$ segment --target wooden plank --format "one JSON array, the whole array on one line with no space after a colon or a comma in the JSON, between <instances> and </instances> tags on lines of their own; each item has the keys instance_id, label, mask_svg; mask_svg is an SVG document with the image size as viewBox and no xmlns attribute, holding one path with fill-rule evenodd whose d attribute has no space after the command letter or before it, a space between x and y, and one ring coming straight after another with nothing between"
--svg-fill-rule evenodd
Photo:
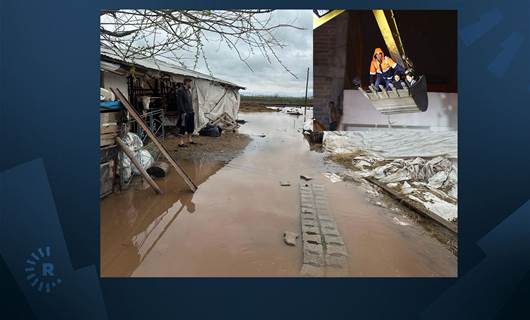
<instances>
[{"instance_id":1,"label":"wooden plank","mask_svg":"<svg viewBox=\"0 0 530 320\"><path fill-rule=\"evenodd\" d=\"M117 133L118 131L118 126L114 124L112 125L105 125L100 127L100 134L113 133Z\"/></svg>"},{"instance_id":2,"label":"wooden plank","mask_svg":"<svg viewBox=\"0 0 530 320\"><path fill-rule=\"evenodd\" d=\"M118 135L115 133L110 133L108 134L104 134L100 135L100 147L101 147L114 144L114 138Z\"/></svg>"},{"instance_id":3,"label":"wooden plank","mask_svg":"<svg viewBox=\"0 0 530 320\"><path fill-rule=\"evenodd\" d=\"M114 139L117 135L117 133L107 133L105 134L101 134L100 137L100 147L109 145L114 144Z\"/></svg>"},{"instance_id":4,"label":"wooden plank","mask_svg":"<svg viewBox=\"0 0 530 320\"><path fill-rule=\"evenodd\" d=\"M104 163L100 164L100 198L102 198L107 195L111 193L112 193L113 189L115 171L114 170L114 161L109 161Z\"/></svg>"},{"instance_id":5,"label":"wooden plank","mask_svg":"<svg viewBox=\"0 0 530 320\"><path fill-rule=\"evenodd\" d=\"M114 144L114 138L110 138L112 139L100 139L100 147L108 146Z\"/></svg>"},{"instance_id":6,"label":"wooden plank","mask_svg":"<svg viewBox=\"0 0 530 320\"><path fill-rule=\"evenodd\" d=\"M100 163L104 163L114 159L116 158L118 153L118 149L116 145L114 143L114 138L113 140L113 144L105 147L100 148Z\"/></svg>"},{"instance_id":7,"label":"wooden plank","mask_svg":"<svg viewBox=\"0 0 530 320\"><path fill-rule=\"evenodd\" d=\"M195 192L197 188L191 179L171 156L167 150L160 142L154 133L152 132L144 121L136 111L129 103L123 94L119 89L115 88L111 88L111 90L124 106L132 117L133 117L142 128L168 161L175 169L180 176L181 176L192 192Z\"/></svg>"},{"instance_id":8,"label":"wooden plank","mask_svg":"<svg viewBox=\"0 0 530 320\"><path fill-rule=\"evenodd\" d=\"M105 138L113 138L119 135L118 134L117 132L110 132L108 133L104 133L100 134L100 137Z\"/></svg>"},{"instance_id":9,"label":"wooden plank","mask_svg":"<svg viewBox=\"0 0 530 320\"><path fill-rule=\"evenodd\" d=\"M402 202L408 207L424 216L433 220L444 227L453 232L457 234L458 230L457 225L444 219L425 207L421 206L410 199L401 195L397 192L386 186L385 184L378 181L374 178L368 177L367 180L383 189L392 196L398 200Z\"/></svg>"},{"instance_id":10,"label":"wooden plank","mask_svg":"<svg viewBox=\"0 0 530 320\"><path fill-rule=\"evenodd\" d=\"M131 161L141 174L142 176L149 184L155 191L156 193L161 194L162 192L161 190L155 182L149 175L135 157L134 154L125 144L119 137L115 137L116 142L125 154L129 157Z\"/></svg>"},{"instance_id":11,"label":"wooden plank","mask_svg":"<svg viewBox=\"0 0 530 320\"><path fill-rule=\"evenodd\" d=\"M111 123L116 123L120 120L121 116L121 111L116 111L118 112L101 112L100 115L100 124Z\"/></svg>"}]
</instances>

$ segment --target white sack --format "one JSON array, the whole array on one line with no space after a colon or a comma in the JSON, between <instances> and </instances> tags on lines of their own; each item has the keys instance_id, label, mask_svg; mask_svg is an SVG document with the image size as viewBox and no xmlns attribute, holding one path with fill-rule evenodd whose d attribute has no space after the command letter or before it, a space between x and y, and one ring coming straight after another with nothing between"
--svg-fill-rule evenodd
<instances>
[{"instance_id":1,"label":"white sack","mask_svg":"<svg viewBox=\"0 0 530 320\"><path fill-rule=\"evenodd\" d=\"M444 156L450 158L457 158L457 131L436 131L405 129L379 129L374 130L358 131L324 131L323 144L326 150L335 153L355 153L361 151L387 158L398 158L431 157Z\"/></svg>"}]
</instances>

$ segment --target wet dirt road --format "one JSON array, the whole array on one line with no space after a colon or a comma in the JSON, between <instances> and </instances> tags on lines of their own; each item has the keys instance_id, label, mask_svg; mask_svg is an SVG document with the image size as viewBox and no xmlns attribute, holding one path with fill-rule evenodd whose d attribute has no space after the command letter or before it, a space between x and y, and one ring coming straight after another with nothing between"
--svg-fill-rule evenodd
<instances>
[{"instance_id":1,"label":"wet dirt road","mask_svg":"<svg viewBox=\"0 0 530 320\"><path fill-rule=\"evenodd\" d=\"M324 161L324 154L312 151L300 132L303 118L279 113L240 113L240 118L248 121L239 130L253 138L240 155L228 163L209 160L208 153L198 160L181 163L199 187L195 194L188 192L183 183L174 172L158 183L165 193L157 196L148 188L143 190L138 186L129 191L113 194L101 202L101 273L103 277L139 276L299 276L302 260L302 251L299 238L296 248L284 244L282 237L284 231L300 232L299 192L300 174L308 175L327 188L330 213L335 219L348 251L349 271L350 276L457 276L457 259L447 248L418 225L404 217L396 219L396 214L368 202L364 193L360 188L348 182L331 183L321 172L333 171L333 165ZM280 181L289 181L292 186L280 186Z\"/></svg>"}]
</instances>

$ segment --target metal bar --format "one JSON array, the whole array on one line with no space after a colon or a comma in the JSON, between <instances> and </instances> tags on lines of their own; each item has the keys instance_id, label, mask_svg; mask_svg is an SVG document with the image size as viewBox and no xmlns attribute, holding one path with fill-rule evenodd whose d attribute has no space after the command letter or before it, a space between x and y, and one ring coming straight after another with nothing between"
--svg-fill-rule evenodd
<instances>
[{"instance_id":1,"label":"metal bar","mask_svg":"<svg viewBox=\"0 0 530 320\"><path fill-rule=\"evenodd\" d=\"M308 89L308 85L309 73L310 69L308 66L307 70L306 81L305 93L304 108L304 123L305 125L306 118L307 100Z\"/></svg>"},{"instance_id":2,"label":"metal bar","mask_svg":"<svg viewBox=\"0 0 530 320\"><path fill-rule=\"evenodd\" d=\"M384 92L389 99L390 97L387 91L386 92L386 88L382 85L379 85L379 87L381 90L381 92Z\"/></svg>"}]
</instances>

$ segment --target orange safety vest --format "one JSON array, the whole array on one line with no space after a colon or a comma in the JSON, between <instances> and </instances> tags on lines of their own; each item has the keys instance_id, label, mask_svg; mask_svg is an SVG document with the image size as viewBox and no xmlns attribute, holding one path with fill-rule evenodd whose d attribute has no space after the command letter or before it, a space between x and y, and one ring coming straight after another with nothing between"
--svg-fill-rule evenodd
<instances>
[{"instance_id":1,"label":"orange safety vest","mask_svg":"<svg viewBox=\"0 0 530 320\"><path fill-rule=\"evenodd\" d=\"M376 48L374 51L373 58L370 65L370 75L376 75L376 73L383 74L387 72L390 68L395 68L397 64L397 63L393 61L390 57L385 56L384 53L381 48ZM379 62L376 58L376 54L377 54L381 52L383 56L381 62Z\"/></svg>"}]
</instances>

